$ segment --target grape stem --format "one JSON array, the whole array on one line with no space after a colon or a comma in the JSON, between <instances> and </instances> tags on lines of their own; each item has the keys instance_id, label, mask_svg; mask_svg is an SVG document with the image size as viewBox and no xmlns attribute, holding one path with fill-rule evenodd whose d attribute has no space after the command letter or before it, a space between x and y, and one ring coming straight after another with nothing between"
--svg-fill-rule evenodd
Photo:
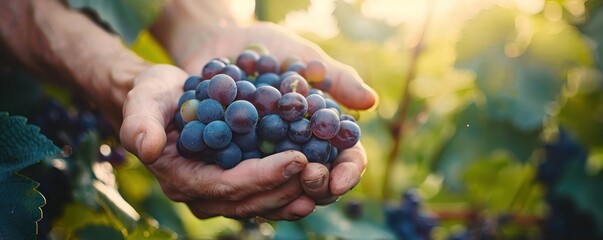
<instances>
[{"instance_id":1,"label":"grape stem","mask_svg":"<svg viewBox=\"0 0 603 240\"><path fill-rule=\"evenodd\" d=\"M388 125L392 138L392 146L387 159L386 166L386 170L383 179L382 199L387 199L391 197L392 191L391 181L390 180L393 173L395 171L394 164L397 158L404 134L404 129L406 117L411 101L411 97L409 87L411 83L416 77L418 59L423 50L426 31L431 19L432 11L434 0L427 1L426 8L425 18L416 43L411 50L411 56L409 64L409 69L406 75L406 81L403 88L403 92L401 97L395 115L390 120Z\"/></svg>"}]
</instances>

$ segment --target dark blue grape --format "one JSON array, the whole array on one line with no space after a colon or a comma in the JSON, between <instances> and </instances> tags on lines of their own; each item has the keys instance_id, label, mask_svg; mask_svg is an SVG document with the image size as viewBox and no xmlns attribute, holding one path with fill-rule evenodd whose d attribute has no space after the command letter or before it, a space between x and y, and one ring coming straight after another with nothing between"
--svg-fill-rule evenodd
<instances>
[{"instance_id":1,"label":"dark blue grape","mask_svg":"<svg viewBox=\"0 0 603 240\"><path fill-rule=\"evenodd\" d=\"M224 106L227 106L235 100L237 92L236 82L229 76L225 74L216 74L211 80L207 89L209 97L217 101Z\"/></svg>"},{"instance_id":2,"label":"dark blue grape","mask_svg":"<svg viewBox=\"0 0 603 240\"><path fill-rule=\"evenodd\" d=\"M331 150L331 146L329 142L325 140L313 137L307 142L302 146L302 151L307 158L309 162L327 163L328 161Z\"/></svg>"},{"instance_id":3,"label":"dark blue grape","mask_svg":"<svg viewBox=\"0 0 603 240\"><path fill-rule=\"evenodd\" d=\"M286 138L285 139L279 142L275 145L275 152L281 152L289 150L302 151L302 145L291 140L292 139Z\"/></svg>"},{"instance_id":4,"label":"dark blue grape","mask_svg":"<svg viewBox=\"0 0 603 240\"><path fill-rule=\"evenodd\" d=\"M240 163L242 159L242 153L239 147L233 143L230 143L225 147L216 151L216 162L221 168L226 169L230 169L234 167Z\"/></svg>"},{"instance_id":5,"label":"dark blue grape","mask_svg":"<svg viewBox=\"0 0 603 240\"><path fill-rule=\"evenodd\" d=\"M245 100L237 100L230 104L226 109L224 113L224 117L225 121L229 126L233 132L238 133L246 133L254 130L258 121L258 113L255 107L249 102Z\"/></svg>"},{"instance_id":6,"label":"dark blue grape","mask_svg":"<svg viewBox=\"0 0 603 240\"><path fill-rule=\"evenodd\" d=\"M321 90L327 92L329 92L333 84L332 78L326 77L320 82L312 82L310 83L313 87Z\"/></svg>"},{"instance_id":7,"label":"dark blue grape","mask_svg":"<svg viewBox=\"0 0 603 240\"><path fill-rule=\"evenodd\" d=\"M304 77L305 75L306 68L306 64L300 61L290 64L289 67L288 66L287 71L292 71L297 72L300 76Z\"/></svg>"},{"instance_id":8,"label":"dark blue grape","mask_svg":"<svg viewBox=\"0 0 603 240\"><path fill-rule=\"evenodd\" d=\"M194 90L190 90L185 92L181 96L178 101L178 107L180 108L184 102L185 102L191 99L195 99L195 92Z\"/></svg>"},{"instance_id":9,"label":"dark blue grape","mask_svg":"<svg viewBox=\"0 0 603 240\"><path fill-rule=\"evenodd\" d=\"M202 79L198 76L192 75L193 76L189 76L185 81L183 86L183 90L186 91L195 90L198 84L200 83Z\"/></svg>"},{"instance_id":10,"label":"dark blue grape","mask_svg":"<svg viewBox=\"0 0 603 240\"><path fill-rule=\"evenodd\" d=\"M178 131L182 131L183 128L186 123L185 122L180 113L180 111L176 111L175 115L174 116L174 120L173 118L174 125Z\"/></svg>"},{"instance_id":11,"label":"dark blue grape","mask_svg":"<svg viewBox=\"0 0 603 240\"><path fill-rule=\"evenodd\" d=\"M227 146L231 142L232 138L232 132L228 125L223 121L218 120L210 123L206 125L205 129L203 132L203 138L206 144L210 147L215 149L219 149Z\"/></svg>"},{"instance_id":12,"label":"dark blue grape","mask_svg":"<svg viewBox=\"0 0 603 240\"><path fill-rule=\"evenodd\" d=\"M361 134L360 127L355 123L351 121L347 120L342 120L344 121L340 121L340 128L336 136L330 139L331 144L341 150L349 148L355 145L360 140Z\"/></svg>"},{"instance_id":13,"label":"dark blue grape","mask_svg":"<svg viewBox=\"0 0 603 240\"><path fill-rule=\"evenodd\" d=\"M247 152L243 152L243 160L245 160L255 158L262 158L264 155L261 151L256 149L256 150L249 151Z\"/></svg>"},{"instance_id":14,"label":"dark blue grape","mask_svg":"<svg viewBox=\"0 0 603 240\"><path fill-rule=\"evenodd\" d=\"M317 94L323 97L325 97L325 93L321 90L316 88L310 88L308 94L309 95L313 94Z\"/></svg>"},{"instance_id":15,"label":"dark blue grape","mask_svg":"<svg viewBox=\"0 0 603 240\"><path fill-rule=\"evenodd\" d=\"M342 113L341 107L339 105L335 100L329 98L325 98L326 108L335 109L338 115Z\"/></svg>"},{"instance_id":16,"label":"dark blue grape","mask_svg":"<svg viewBox=\"0 0 603 240\"><path fill-rule=\"evenodd\" d=\"M355 123L357 122L356 118L355 118L352 116L348 114L341 114L339 117L341 121L342 121L346 120L351 121Z\"/></svg>"},{"instance_id":17,"label":"dark blue grape","mask_svg":"<svg viewBox=\"0 0 603 240\"><path fill-rule=\"evenodd\" d=\"M284 94L279 100L277 104L278 104L279 115L283 118L288 121L296 121L303 118L307 112L308 108L308 104L305 97L299 93L293 92Z\"/></svg>"},{"instance_id":18,"label":"dark blue grape","mask_svg":"<svg viewBox=\"0 0 603 240\"><path fill-rule=\"evenodd\" d=\"M329 155L328 161L326 162L330 163L333 163L335 161L339 154L339 150L335 147L332 144L331 146L331 151Z\"/></svg>"},{"instance_id":19,"label":"dark blue grape","mask_svg":"<svg viewBox=\"0 0 603 240\"><path fill-rule=\"evenodd\" d=\"M179 141L182 147L183 148L191 152L199 152L205 149L206 147L205 143L203 139L203 133L205 129L206 125L198 121L191 121L185 125L180 134Z\"/></svg>"},{"instance_id":20,"label":"dark blue grape","mask_svg":"<svg viewBox=\"0 0 603 240\"><path fill-rule=\"evenodd\" d=\"M205 124L209 124L211 122L222 119L224 115L224 110L222 105L217 101L213 99L206 99L202 101L201 101L198 106L196 111L196 115L199 120L200 121Z\"/></svg>"},{"instance_id":21,"label":"dark blue grape","mask_svg":"<svg viewBox=\"0 0 603 240\"><path fill-rule=\"evenodd\" d=\"M244 100L251 101L253 95L256 90L256 88L254 84L248 81L238 81L236 82L237 90L237 95L235 99L236 100Z\"/></svg>"},{"instance_id":22,"label":"dark blue grape","mask_svg":"<svg viewBox=\"0 0 603 240\"><path fill-rule=\"evenodd\" d=\"M179 154L183 157L189 159L194 159L199 157L200 152L193 152L189 150L188 150L182 146L182 142L179 140L178 139L176 146L176 148Z\"/></svg>"},{"instance_id":23,"label":"dark blue grape","mask_svg":"<svg viewBox=\"0 0 603 240\"><path fill-rule=\"evenodd\" d=\"M270 72L260 75L257 79L256 78L255 85L259 87L262 84L266 84L270 86L272 86L278 89L280 86L280 82L281 84L279 77L276 73Z\"/></svg>"},{"instance_id":24,"label":"dark blue grape","mask_svg":"<svg viewBox=\"0 0 603 240\"><path fill-rule=\"evenodd\" d=\"M200 101L202 101L206 99L209 99L208 90L210 80L203 80L203 81L199 83L195 89L195 98Z\"/></svg>"},{"instance_id":25,"label":"dark blue grape","mask_svg":"<svg viewBox=\"0 0 603 240\"><path fill-rule=\"evenodd\" d=\"M202 71L201 75L202 79L210 79L216 75L221 73L226 65L225 63L219 60L214 59L214 60L209 61L207 64L206 63L202 69Z\"/></svg>"},{"instance_id":26,"label":"dark blue grape","mask_svg":"<svg viewBox=\"0 0 603 240\"><path fill-rule=\"evenodd\" d=\"M239 146L240 149L244 152L251 151L257 149L261 140L260 139L258 135L256 130L255 129L246 133L240 134L237 133L233 134L233 138L232 141Z\"/></svg>"},{"instance_id":27,"label":"dark blue grape","mask_svg":"<svg viewBox=\"0 0 603 240\"><path fill-rule=\"evenodd\" d=\"M302 119L290 123L290 128L289 126L288 134L289 138L295 142L300 143L304 143L308 141L311 137L312 136L312 132L310 126L310 120L306 119L307 118L302 118Z\"/></svg>"},{"instance_id":28,"label":"dark blue grape","mask_svg":"<svg viewBox=\"0 0 603 240\"><path fill-rule=\"evenodd\" d=\"M264 139L273 142L277 142L281 140L287 136L288 132L288 123L277 114L270 114L262 118L259 123L258 126L259 135Z\"/></svg>"},{"instance_id":29,"label":"dark blue grape","mask_svg":"<svg viewBox=\"0 0 603 240\"><path fill-rule=\"evenodd\" d=\"M311 129L314 135L319 138L324 139L330 139L336 136L340 128L340 122L338 114L334 111L330 109L320 109L313 114L310 120L311 122Z\"/></svg>"}]
</instances>

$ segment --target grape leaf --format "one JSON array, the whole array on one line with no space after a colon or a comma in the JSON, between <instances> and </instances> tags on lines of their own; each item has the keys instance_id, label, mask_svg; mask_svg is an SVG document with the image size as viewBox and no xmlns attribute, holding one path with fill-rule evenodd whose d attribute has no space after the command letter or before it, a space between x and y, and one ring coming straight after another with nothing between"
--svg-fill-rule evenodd
<instances>
[{"instance_id":1,"label":"grape leaf","mask_svg":"<svg viewBox=\"0 0 603 240\"><path fill-rule=\"evenodd\" d=\"M35 189L40 185L26 177L17 174L17 172L36 163L42 159L60 153L60 149L53 145L51 141L39 133L39 128L35 126L26 124L26 119L22 117L9 116L7 112L0 112L0 190L3 194L0 195L0 227L0 239L35 239L37 232L37 223L42 217L41 206L45 205L45 200L42 194Z\"/></svg>"},{"instance_id":2,"label":"grape leaf","mask_svg":"<svg viewBox=\"0 0 603 240\"><path fill-rule=\"evenodd\" d=\"M553 190L557 194L564 196L573 200L582 211L592 214L596 222L599 235L603 236L603 208L601 208L601 202L603 202L603 191L601 191L601 186L603 186L603 173L600 172L593 176L587 175L583 163L577 162L573 162L565 166L565 170L563 175Z\"/></svg>"},{"instance_id":3,"label":"grape leaf","mask_svg":"<svg viewBox=\"0 0 603 240\"><path fill-rule=\"evenodd\" d=\"M103 240L107 239L122 240L125 238L120 231L111 226L103 225L89 225L76 231L75 235L80 239L95 240Z\"/></svg>"},{"instance_id":4,"label":"grape leaf","mask_svg":"<svg viewBox=\"0 0 603 240\"><path fill-rule=\"evenodd\" d=\"M8 113L4 112L0 112L0 145L0 180L14 174L18 171L34 164L46 157L60 153L60 149L54 145L45 136L41 135L39 127L32 125L27 125L24 117L13 116L9 117Z\"/></svg>"},{"instance_id":5,"label":"grape leaf","mask_svg":"<svg viewBox=\"0 0 603 240\"><path fill-rule=\"evenodd\" d=\"M103 23L108 24L111 29L112 30L124 38L126 42L133 43L140 32L155 20L158 16L167 0L106 0L102 1L90 0L67 0L68 4L74 8L90 10L94 11Z\"/></svg>"}]
</instances>

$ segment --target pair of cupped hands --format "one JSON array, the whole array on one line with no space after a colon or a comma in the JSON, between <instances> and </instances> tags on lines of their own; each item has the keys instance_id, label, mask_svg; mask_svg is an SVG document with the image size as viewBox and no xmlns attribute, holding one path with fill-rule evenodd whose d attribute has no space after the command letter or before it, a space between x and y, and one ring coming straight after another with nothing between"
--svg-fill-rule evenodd
<instances>
[{"instance_id":1,"label":"pair of cupped hands","mask_svg":"<svg viewBox=\"0 0 603 240\"><path fill-rule=\"evenodd\" d=\"M123 107L123 120L120 130L120 139L125 148L135 154L155 175L165 194L172 200L186 203L195 216L202 218L221 216L238 219L254 217L260 217L271 220L298 220L312 213L317 205L331 204L359 183L367 164L367 156L361 143L340 153L339 157L329 166L317 163L310 163L300 151L288 151L274 154L261 159L250 159L242 162L234 168L225 171L216 165L181 157L177 152L176 145L179 133L174 126L172 119L177 109L177 101L183 92L183 82L190 75L199 75L204 64L216 57L235 57L247 46L254 44L262 45L280 61L289 56L297 56L304 61L321 60L327 64L327 74L333 81L328 94L347 108L363 110L373 107L377 101L376 93L365 84L355 70L329 57L314 44L277 25L266 23L260 23L246 27L235 27L216 32L209 38L198 41L192 36L187 44L185 54L174 57L177 66L165 65L152 65L141 72L134 80Z\"/></svg>"}]
</instances>

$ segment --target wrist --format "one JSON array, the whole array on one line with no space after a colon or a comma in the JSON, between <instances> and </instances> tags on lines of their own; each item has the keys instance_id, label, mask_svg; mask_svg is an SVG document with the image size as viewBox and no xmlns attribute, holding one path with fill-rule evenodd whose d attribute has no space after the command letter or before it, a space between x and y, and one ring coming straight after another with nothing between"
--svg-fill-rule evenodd
<instances>
[{"instance_id":1,"label":"wrist","mask_svg":"<svg viewBox=\"0 0 603 240\"><path fill-rule=\"evenodd\" d=\"M228 1L208 1L186 0L175 0L165 6L159 18L150 28L150 32L165 49L169 53L176 65L181 66L196 52L208 42L222 31L239 27L241 26L232 15Z\"/></svg>"}]
</instances>

